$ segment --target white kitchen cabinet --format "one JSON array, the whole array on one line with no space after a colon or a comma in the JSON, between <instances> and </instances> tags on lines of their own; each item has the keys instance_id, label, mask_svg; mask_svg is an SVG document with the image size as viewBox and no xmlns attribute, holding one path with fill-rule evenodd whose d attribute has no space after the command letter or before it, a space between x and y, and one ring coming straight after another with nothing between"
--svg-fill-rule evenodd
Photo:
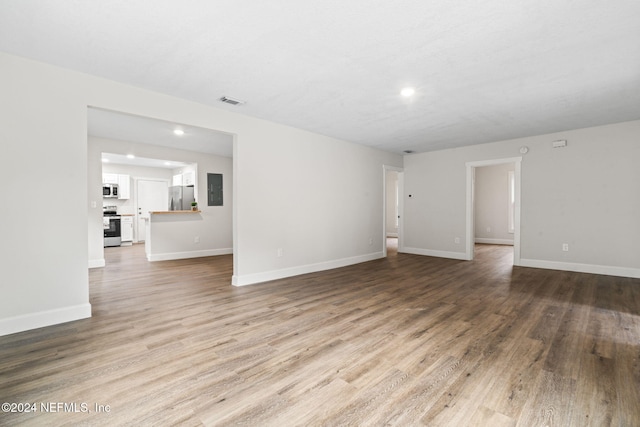
<instances>
[{"instance_id":1,"label":"white kitchen cabinet","mask_svg":"<svg viewBox=\"0 0 640 427\"><path fill-rule=\"evenodd\" d=\"M118 199L130 199L131 195L130 175L118 175Z\"/></svg>"},{"instance_id":2,"label":"white kitchen cabinet","mask_svg":"<svg viewBox=\"0 0 640 427\"><path fill-rule=\"evenodd\" d=\"M131 180L129 175L124 175L108 173L104 173L102 177L103 184L116 184L118 187L118 199L130 199L131 195L131 187L130 182Z\"/></svg>"},{"instance_id":3,"label":"white kitchen cabinet","mask_svg":"<svg viewBox=\"0 0 640 427\"><path fill-rule=\"evenodd\" d=\"M182 185L185 186L194 186L195 184L195 174L193 171L189 171L182 174Z\"/></svg>"},{"instance_id":4,"label":"white kitchen cabinet","mask_svg":"<svg viewBox=\"0 0 640 427\"><path fill-rule=\"evenodd\" d=\"M180 174L173 175L172 184L174 186L195 186L195 171L188 171Z\"/></svg>"},{"instance_id":5,"label":"white kitchen cabinet","mask_svg":"<svg viewBox=\"0 0 640 427\"><path fill-rule=\"evenodd\" d=\"M117 174L106 173L102 175L103 184L119 184L118 180L119 178L118 174Z\"/></svg>"},{"instance_id":6,"label":"white kitchen cabinet","mask_svg":"<svg viewBox=\"0 0 640 427\"><path fill-rule=\"evenodd\" d=\"M128 244L132 243L133 239L133 216L121 216L121 240L122 244Z\"/></svg>"}]
</instances>

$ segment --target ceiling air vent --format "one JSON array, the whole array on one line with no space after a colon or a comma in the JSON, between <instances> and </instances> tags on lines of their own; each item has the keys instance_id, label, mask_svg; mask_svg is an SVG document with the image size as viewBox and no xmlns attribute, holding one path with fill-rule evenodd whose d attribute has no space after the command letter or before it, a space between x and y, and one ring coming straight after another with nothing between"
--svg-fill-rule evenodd
<instances>
[{"instance_id":1,"label":"ceiling air vent","mask_svg":"<svg viewBox=\"0 0 640 427\"><path fill-rule=\"evenodd\" d=\"M228 104L235 105L242 105L246 103L246 101L244 101L228 97L224 96L220 98L220 101Z\"/></svg>"}]
</instances>

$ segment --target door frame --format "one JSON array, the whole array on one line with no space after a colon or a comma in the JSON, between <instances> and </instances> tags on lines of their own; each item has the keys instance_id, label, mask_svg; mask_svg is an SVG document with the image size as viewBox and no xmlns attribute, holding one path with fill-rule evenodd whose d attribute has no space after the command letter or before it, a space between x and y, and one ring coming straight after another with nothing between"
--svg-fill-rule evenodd
<instances>
[{"instance_id":1,"label":"door frame","mask_svg":"<svg viewBox=\"0 0 640 427\"><path fill-rule=\"evenodd\" d=\"M398 217L398 251L401 251L403 239L403 202L404 198L402 196L403 192L404 168L387 165L383 165L383 204L382 237L382 249L383 257L387 257L386 237L387 239L387 216L386 212L387 208L387 176L390 171L397 172L398 174Z\"/></svg>"},{"instance_id":2,"label":"door frame","mask_svg":"<svg viewBox=\"0 0 640 427\"><path fill-rule=\"evenodd\" d=\"M520 247L521 225L520 217L521 213L521 167L522 157L507 158L466 162L466 233L465 260L474 260L475 230L475 169L479 167L498 165L508 163L515 163L515 209L514 232L513 261L513 265L519 266L521 261Z\"/></svg>"}]
</instances>

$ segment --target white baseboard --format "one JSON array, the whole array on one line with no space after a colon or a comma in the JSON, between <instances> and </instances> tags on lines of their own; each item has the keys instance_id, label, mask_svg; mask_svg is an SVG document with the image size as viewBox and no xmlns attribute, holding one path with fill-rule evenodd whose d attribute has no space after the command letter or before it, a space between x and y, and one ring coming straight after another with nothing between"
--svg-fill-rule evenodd
<instances>
[{"instance_id":1,"label":"white baseboard","mask_svg":"<svg viewBox=\"0 0 640 427\"><path fill-rule=\"evenodd\" d=\"M103 259L99 259L89 260L88 263L88 267L89 269L96 268L104 267L106 265L104 257Z\"/></svg>"},{"instance_id":2,"label":"white baseboard","mask_svg":"<svg viewBox=\"0 0 640 427\"><path fill-rule=\"evenodd\" d=\"M512 239L503 239L483 238L475 238L475 243L487 244L504 245L509 245L513 246L514 244L514 240Z\"/></svg>"},{"instance_id":3,"label":"white baseboard","mask_svg":"<svg viewBox=\"0 0 640 427\"><path fill-rule=\"evenodd\" d=\"M464 252L454 252L434 250L417 248L405 247L399 248L399 252L404 253L436 257L453 259L462 260L469 260Z\"/></svg>"},{"instance_id":4,"label":"white baseboard","mask_svg":"<svg viewBox=\"0 0 640 427\"><path fill-rule=\"evenodd\" d=\"M529 267L546 269L559 270L615 276L623 277L640 278L640 269L623 267L586 264L562 262L530 259L521 259L519 265L523 267Z\"/></svg>"},{"instance_id":5,"label":"white baseboard","mask_svg":"<svg viewBox=\"0 0 640 427\"><path fill-rule=\"evenodd\" d=\"M20 332L67 322L91 317L91 304L84 304L57 309L44 311L0 319L0 336L7 335Z\"/></svg>"},{"instance_id":6,"label":"white baseboard","mask_svg":"<svg viewBox=\"0 0 640 427\"><path fill-rule=\"evenodd\" d=\"M148 261L159 261L172 260L194 258L213 256L233 254L233 248L223 248L221 249L214 249L195 251L178 252L170 253L151 254L147 254Z\"/></svg>"},{"instance_id":7,"label":"white baseboard","mask_svg":"<svg viewBox=\"0 0 640 427\"><path fill-rule=\"evenodd\" d=\"M232 278L232 285L237 286L242 286L256 284L279 279L289 277L338 268L383 258L383 252L376 252L369 254L312 264L259 273L238 276L234 275Z\"/></svg>"}]
</instances>

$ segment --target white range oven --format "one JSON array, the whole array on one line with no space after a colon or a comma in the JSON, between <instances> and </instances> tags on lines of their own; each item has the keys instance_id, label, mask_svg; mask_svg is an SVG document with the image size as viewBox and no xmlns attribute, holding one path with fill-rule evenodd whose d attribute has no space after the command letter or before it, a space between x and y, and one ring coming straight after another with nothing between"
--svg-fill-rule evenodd
<instances>
[{"instance_id":1,"label":"white range oven","mask_svg":"<svg viewBox=\"0 0 640 427\"><path fill-rule=\"evenodd\" d=\"M103 206L103 218L104 240L104 247L121 246L121 217L117 213L117 206Z\"/></svg>"}]
</instances>

